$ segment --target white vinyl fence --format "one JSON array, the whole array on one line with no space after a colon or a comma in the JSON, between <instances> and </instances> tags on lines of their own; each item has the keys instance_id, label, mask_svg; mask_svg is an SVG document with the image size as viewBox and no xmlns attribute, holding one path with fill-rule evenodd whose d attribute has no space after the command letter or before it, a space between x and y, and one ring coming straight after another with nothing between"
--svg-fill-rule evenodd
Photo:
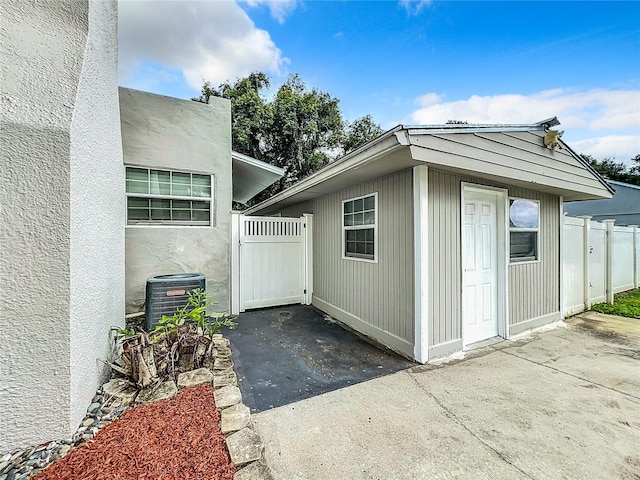
<instances>
[{"instance_id":1,"label":"white vinyl fence","mask_svg":"<svg viewBox=\"0 0 640 480\"><path fill-rule=\"evenodd\" d=\"M614 220L605 220L601 223L593 221L588 216L576 218L564 216L563 239L563 315L572 315L589 309L593 303L605 302L613 303L613 294L640 287L640 230L638 226L614 226Z\"/></svg>"},{"instance_id":2,"label":"white vinyl fence","mask_svg":"<svg viewBox=\"0 0 640 480\"><path fill-rule=\"evenodd\" d=\"M231 280L232 300L232 314L237 314L248 309L300 303L309 305L311 303L313 258L312 247L312 237L313 215L306 214L299 218L269 217L256 217L232 214Z\"/></svg>"}]
</instances>

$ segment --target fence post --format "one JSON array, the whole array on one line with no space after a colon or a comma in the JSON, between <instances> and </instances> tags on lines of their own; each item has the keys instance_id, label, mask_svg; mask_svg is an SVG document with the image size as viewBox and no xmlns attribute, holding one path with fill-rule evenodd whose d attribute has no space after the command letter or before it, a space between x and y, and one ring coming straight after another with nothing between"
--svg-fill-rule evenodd
<instances>
[{"instance_id":1,"label":"fence post","mask_svg":"<svg viewBox=\"0 0 640 480\"><path fill-rule=\"evenodd\" d=\"M589 310L591 307L591 291L590 284L591 286L590 259L591 248L589 239L590 223L592 216L585 215L577 217L583 219L584 224L583 225L583 293L585 310Z\"/></svg>"},{"instance_id":2,"label":"fence post","mask_svg":"<svg viewBox=\"0 0 640 480\"><path fill-rule=\"evenodd\" d=\"M559 198L559 273L559 288L560 310L560 319L564 320L566 316L567 306L565 305L564 288L564 279L565 261L564 248L565 226L567 212L564 212L563 199L561 195Z\"/></svg>"},{"instance_id":3,"label":"fence post","mask_svg":"<svg viewBox=\"0 0 640 480\"><path fill-rule=\"evenodd\" d=\"M240 284L241 280L240 275L240 239L243 214L234 213L232 214L231 231L231 259L230 266L231 270L230 274L231 284L231 314L236 315L240 313Z\"/></svg>"},{"instance_id":4,"label":"fence post","mask_svg":"<svg viewBox=\"0 0 640 480\"><path fill-rule=\"evenodd\" d=\"M633 229L633 278L634 288L640 288L640 274L639 267L640 269L638 258L639 253L638 248L638 244L640 241L640 231L638 225L627 225Z\"/></svg>"},{"instance_id":5,"label":"fence post","mask_svg":"<svg viewBox=\"0 0 640 480\"><path fill-rule=\"evenodd\" d=\"M614 300L613 283L613 231L615 219L606 219L601 222L605 225L605 234L606 254L605 269L606 273L605 284L605 299L606 303L613 304Z\"/></svg>"},{"instance_id":6,"label":"fence post","mask_svg":"<svg viewBox=\"0 0 640 480\"><path fill-rule=\"evenodd\" d=\"M311 305L312 301L313 287L313 214L303 214L304 221L306 226L304 234L305 234L303 247L305 254L305 284L304 305Z\"/></svg>"}]
</instances>

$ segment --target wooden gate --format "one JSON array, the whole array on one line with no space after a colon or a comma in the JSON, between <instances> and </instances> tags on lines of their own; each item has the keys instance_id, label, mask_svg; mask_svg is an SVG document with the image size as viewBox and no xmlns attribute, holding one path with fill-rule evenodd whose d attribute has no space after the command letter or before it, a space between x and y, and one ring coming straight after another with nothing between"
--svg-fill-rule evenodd
<instances>
[{"instance_id":1,"label":"wooden gate","mask_svg":"<svg viewBox=\"0 0 640 480\"><path fill-rule=\"evenodd\" d=\"M266 217L254 217L234 214L232 220L232 313L236 314L249 309L298 303L311 304L312 283L312 215L305 215L300 218Z\"/></svg>"}]
</instances>

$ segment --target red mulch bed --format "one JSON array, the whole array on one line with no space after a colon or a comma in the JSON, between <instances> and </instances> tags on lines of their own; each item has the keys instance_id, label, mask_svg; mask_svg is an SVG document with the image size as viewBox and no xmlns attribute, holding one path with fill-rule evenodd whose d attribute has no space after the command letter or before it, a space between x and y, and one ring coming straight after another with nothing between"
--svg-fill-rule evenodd
<instances>
[{"instance_id":1,"label":"red mulch bed","mask_svg":"<svg viewBox=\"0 0 640 480\"><path fill-rule=\"evenodd\" d=\"M213 389L209 384L185 389L172 399L142 405L126 411L121 418L104 427L94 439L77 447L42 471L34 478L38 480L142 480L189 479L232 480L236 467L230 460L220 427L220 415L216 408L213 396Z\"/></svg>"}]
</instances>

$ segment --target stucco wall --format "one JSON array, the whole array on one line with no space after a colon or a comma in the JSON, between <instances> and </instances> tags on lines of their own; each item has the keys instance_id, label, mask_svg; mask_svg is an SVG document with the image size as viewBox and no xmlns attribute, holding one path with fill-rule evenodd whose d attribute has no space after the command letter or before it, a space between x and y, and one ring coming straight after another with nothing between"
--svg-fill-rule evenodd
<instances>
[{"instance_id":1,"label":"stucco wall","mask_svg":"<svg viewBox=\"0 0 640 480\"><path fill-rule=\"evenodd\" d=\"M70 389L71 409L70 428L75 429L84 416L98 385L104 380L109 371L101 360L109 360L113 343L109 336L110 325L124 325L124 235L123 220L125 213L124 182L118 101L117 68L117 4L115 0L90 2L89 19L89 33L71 127L70 212L70 314Z\"/></svg>"},{"instance_id":2,"label":"stucco wall","mask_svg":"<svg viewBox=\"0 0 640 480\"><path fill-rule=\"evenodd\" d=\"M230 101L214 97L208 105L128 89L120 88L120 108L124 165L210 174L214 174L213 225L209 227L169 226L127 226L125 231L126 243L126 303L128 311L139 311L144 303L146 281L148 276L184 272L200 272L207 277L207 289L219 304L216 309L223 312L229 309L229 260L232 186L231 173L231 124Z\"/></svg>"},{"instance_id":3,"label":"stucco wall","mask_svg":"<svg viewBox=\"0 0 640 480\"><path fill-rule=\"evenodd\" d=\"M17 0L0 2L1 33L0 50L2 77L0 82L2 105L0 109L2 166L0 170L0 272L0 328L4 339L0 355L0 451L68 435L70 414L69 387L70 365L69 347L70 247L70 131L77 86L80 78L88 27L88 2L77 1L64 3L43 2L39 4Z\"/></svg>"}]
</instances>

